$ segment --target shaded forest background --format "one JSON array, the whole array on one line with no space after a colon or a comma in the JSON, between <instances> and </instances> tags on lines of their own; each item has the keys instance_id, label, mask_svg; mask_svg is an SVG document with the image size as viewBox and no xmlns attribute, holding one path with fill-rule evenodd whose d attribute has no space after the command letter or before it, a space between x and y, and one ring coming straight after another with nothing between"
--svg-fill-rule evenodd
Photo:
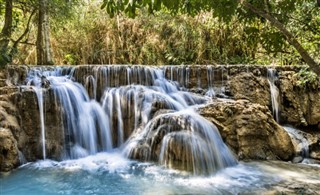
<instances>
[{"instance_id":1,"label":"shaded forest background","mask_svg":"<svg viewBox=\"0 0 320 195\"><path fill-rule=\"evenodd\" d=\"M102 1L76 1L55 0L46 2L49 19L49 39L52 56L50 63L59 64L139 64L153 65L174 64L282 64L290 65L295 64L304 64L303 60L293 47L286 41L284 36L267 21L260 17L250 18L250 22L243 22L246 18L234 16L227 20L214 17L212 12L201 12L192 17L182 13L173 15L167 9L162 9L150 15L146 9L140 9L135 18L130 18L121 13L111 18L105 9L101 9ZM39 24L39 10L41 6L40 1L20 0L13 1L12 30L8 46L1 54L2 63L19 64L39 64L37 57L37 51ZM315 2L306 1L296 6L294 10L285 14L286 19L285 26L317 62L320 58L320 11ZM5 0L0 0L0 27L5 26ZM0 38L4 39L3 31Z\"/></svg>"}]
</instances>

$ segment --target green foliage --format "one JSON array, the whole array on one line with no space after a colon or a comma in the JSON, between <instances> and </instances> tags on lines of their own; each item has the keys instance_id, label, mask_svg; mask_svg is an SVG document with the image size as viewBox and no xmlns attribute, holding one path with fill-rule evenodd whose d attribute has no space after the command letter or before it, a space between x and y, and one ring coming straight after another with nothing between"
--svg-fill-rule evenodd
<instances>
[{"instance_id":1,"label":"green foliage","mask_svg":"<svg viewBox=\"0 0 320 195\"><path fill-rule=\"evenodd\" d=\"M51 39L54 61L60 64L106 63L137 64L227 64L249 63L268 64L273 62L277 64L303 64L304 62L294 48L287 43L285 37L267 21L263 18L259 17L236 0L105 0L101 1L65 0L50 0L49 4L51 32ZM281 22L296 37L315 59L320 60L320 9L315 7L314 0L297 1L293 0L244 0L258 9L271 14ZM38 0L20 0L14 2L14 29L11 40L17 40L24 30L30 13L38 7ZM37 21L35 16L31 25L30 31L22 41L17 53L13 59L14 63L35 63L35 44L37 29ZM0 20L4 18L4 0L0 0ZM9 56L2 54L2 59L7 60Z\"/></svg>"},{"instance_id":2,"label":"green foliage","mask_svg":"<svg viewBox=\"0 0 320 195\"><path fill-rule=\"evenodd\" d=\"M316 8L314 0L306 0L302 1L290 0L226 0L175 0L177 1L167 0L104 0L102 7L112 17L120 13L124 13L130 17L135 17L139 14L145 13L143 8L147 8L149 13L153 13L159 10L165 10L170 13L175 15L184 14L195 16L202 12L210 12L223 23L229 23L236 18L237 22L241 22L241 24L248 33L247 35L251 34L256 37L247 36L246 38L251 38L249 42L252 49L256 49L258 45L271 57L267 58L275 58L271 61L281 61L287 64L304 63L298 55L294 48L287 43L286 38L283 34L273 27L270 24L266 19L259 16L250 9L244 4L249 3L255 9L271 15L281 23L290 31L293 32L293 36L299 36L303 46L310 51L314 58L319 59L320 46L319 41L319 21L320 9ZM252 56L251 60L255 60L256 56ZM172 56L168 55L173 59L177 59Z\"/></svg>"},{"instance_id":3,"label":"green foliage","mask_svg":"<svg viewBox=\"0 0 320 195\"><path fill-rule=\"evenodd\" d=\"M318 79L317 75L313 72L311 71L307 68L303 68L297 73L296 74L297 78L298 77L297 83L296 81L297 86L304 89L308 87L308 88L315 89L318 87L319 80Z\"/></svg>"},{"instance_id":4,"label":"green foliage","mask_svg":"<svg viewBox=\"0 0 320 195\"><path fill-rule=\"evenodd\" d=\"M208 64L247 63L252 62L250 56L254 56L257 50L258 43L254 40L259 36L251 36L257 31L251 30L249 35L244 27L239 25L238 21L234 18L227 24L212 17L212 13L203 13L194 18L185 15L173 16L166 11L155 12L154 15L147 15L139 14L136 18L132 19L125 17L120 14L113 18L111 18L103 11L91 4L75 12L80 14L74 17L69 21L64 23L64 28L56 30L52 33L55 61L59 63L80 64L150 64L154 65L161 64Z\"/></svg>"}]
</instances>

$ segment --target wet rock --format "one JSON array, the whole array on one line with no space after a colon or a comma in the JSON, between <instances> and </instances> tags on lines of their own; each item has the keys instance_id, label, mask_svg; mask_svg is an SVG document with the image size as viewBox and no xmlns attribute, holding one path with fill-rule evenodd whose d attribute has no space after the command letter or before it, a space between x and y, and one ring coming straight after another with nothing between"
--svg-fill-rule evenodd
<instances>
[{"instance_id":1,"label":"wet rock","mask_svg":"<svg viewBox=\"0 0 320 195\"><path fill-rule=\"evenodd\" d=\"M320 150L315 150L310 153L310 157L314 159L320 160Z\"/></svg>"},{"instance_id":2,"label":"wet rock","mask_svg":"<svg viewBox=\"0 0 320 195\"><path fill-rule=\"evenodd\" d=\"M39 110L37 98L35 93L32 88L25 87L21 91L17 91L9 95L9 101L13 103L17 109L16 114L19 120L18 120L21 127L19 131L13 132L15 138L16 138L18 147L19 149L25 157L27 161L33 161L43 158L42 150L41 131ZM56 104L56 100L53 94L52 90L44 90L44 112L46 118L45 122L46 132L46 143L47 157L53 159L59 160L61 158L63 151L63 143L64 145L62 126L61 108Z\"/></svg>"},{"instance_id":3,"label":"wet rock","mask_svg":"<svg viewBox=\"0 0 320 195\"><path fill-rule=\"evenodd\" d=\"M294 157L292 161L292 163L299 163L303 161L303 157L299 156L295 157Z\"/></svg>"},{"instance_id":4,"label":"wet rock","mask_svg":"<svg viewBox=\"0 0 320 195\"><path fill-rule=\"evenodd\" d=\"M238 155L240 159L275 159L290 160L294 153L294 149L289 135L281 126L276 123L267 107L256 104L246 101L219 101L214 103L213 103L199 109L199 113L217 126L223 139L232 150Z\"/></svg>"},{"instance_id":5,"label":"wet rock","mask_svg":"<svg viewBox=\"0 0 320 195\"><path fill-rule=\"evenodd\" d=\"M45 76L41 76L41 87L44 88L49 88L50 86L50 82Z\"/></svg>"},{"instance_id":6,"label":"wet rock","mask_svg":"<svg viewBox=\"0 0 320 195\"><path fill-rule=\"evenodd\" d=\"M225 167L235 165L236 161L226 146L222 141L216 127L208 121L195 113L177 113L174 112L170 113L160 114L153 119L149 125L135 133L131 140L129 140L125 150L129 158L148 161L155 161L167 167L192 172L195 174L210 174ZM137 140L134 136L137 135Z\"/></svg>"}]
</instances>

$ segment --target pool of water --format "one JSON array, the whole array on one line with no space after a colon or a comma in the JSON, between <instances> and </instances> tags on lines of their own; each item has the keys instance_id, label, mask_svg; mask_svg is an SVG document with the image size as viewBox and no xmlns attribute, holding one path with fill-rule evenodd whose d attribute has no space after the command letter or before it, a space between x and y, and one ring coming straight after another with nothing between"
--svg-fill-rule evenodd
<instances>
[{"instance_id":1,"label":"pool of water","mask_svg":"<svg viewBox=\"0 0 320 195\"><path fill-rule=\"evenodd\" d=\"M312 192L320 193L318 186L320 186L320 169L318 166L302 165L297 165L281 162L241 162L236 166L224 169L210 176L194 176L185 172L170 170L154 164L131 161L121 156L118 152L112 153L99 153L93 156L79 159L59 162L48 160L40 161L26 164L11 172L1 174L0 195L37 194L155 194L159 195L166 194L246 194L270 192L276 191L281 192L292 188L294 192Z\"/></svg>"}]
</instances>

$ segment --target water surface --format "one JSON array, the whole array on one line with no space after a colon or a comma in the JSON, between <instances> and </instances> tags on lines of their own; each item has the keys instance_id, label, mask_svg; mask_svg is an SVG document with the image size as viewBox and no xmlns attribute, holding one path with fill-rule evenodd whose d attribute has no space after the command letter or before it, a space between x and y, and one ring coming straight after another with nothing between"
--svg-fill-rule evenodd
<instances>
[{"instance_id":1,"label":"water surface","mask_svg":"<svg viewBox=\"0 0 320 195\"><path fill-rule=\"evenodd\" d=\"M59 162L48 160L44 160L33 163L29 163L9 173L1 173L1 195L30 194L109 194L166 194L250 194L254 193L261 194L274 191L283 192L290 190L296 192L320 192L317 186L320 186L320 168L316 166L305 165L280 162L240 162L238 165L224 169L210 176L194 176L184 172L167 169L151 163L143 163L129 160L121 156L120 152L111 152L107 153L102 153L75 160L70 160Z\"/></svg>"}]
</instances>

